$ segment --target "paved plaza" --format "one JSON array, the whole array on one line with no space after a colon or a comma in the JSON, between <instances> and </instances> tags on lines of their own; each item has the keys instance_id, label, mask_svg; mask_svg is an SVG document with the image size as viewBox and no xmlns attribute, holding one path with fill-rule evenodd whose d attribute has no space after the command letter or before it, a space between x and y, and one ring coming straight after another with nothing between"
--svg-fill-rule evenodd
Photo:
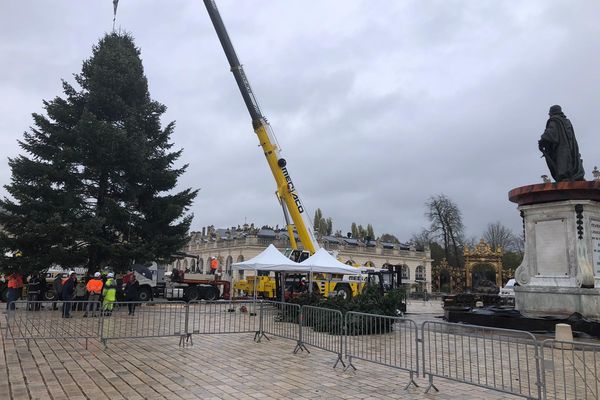
<instances>
[{"instance_id":1,"label":"paved plaza","mask_svg":"<svg viewBox=\"0 0 600 400\"><path fill-rule=\"evenodd\" d=\"M441 392L425 394L426 380L418 377L419 388L403 389L409 378L408 373L357 360L353 362L359 370L354 372L331 368L336 357L330 353L311 349L311 353L292 354L295 343L289 340L277 338L255 344L252 334L231 334L227 335L195 335L193 347L178 347L179 338L111 340L105 350L97 340L91 340L86 351L85 341L65 340L42 340L30 341L30 351L24 341L1 340L3 352L0 361L0 398L17 400L26 399L78 400L89 399L170 399L417 399L490 399L517 398L475 387L437 379L436 384Z\"/></svg>"}]
</instances>

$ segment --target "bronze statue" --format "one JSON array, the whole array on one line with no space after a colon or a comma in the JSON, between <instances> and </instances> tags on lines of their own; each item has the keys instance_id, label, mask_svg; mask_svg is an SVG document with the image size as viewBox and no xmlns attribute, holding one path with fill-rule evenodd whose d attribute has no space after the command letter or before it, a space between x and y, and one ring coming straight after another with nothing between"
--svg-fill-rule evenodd
<instances>
[{"instance_id":1,"label":"bronze statue","mask_svg":"<svg viewBox=\"0 0 600 400\"><path fill-rule=\"evenodd\" d=\"M549 111L549 118L546 125L546 128L538 143L539 148L546 160L547 164L552 176L556 182L567 181L580 181L584 180L584 171L582 161L573 127L570 121L565 115L559 105L553 105Z\"/></svg>"}]
</instances>

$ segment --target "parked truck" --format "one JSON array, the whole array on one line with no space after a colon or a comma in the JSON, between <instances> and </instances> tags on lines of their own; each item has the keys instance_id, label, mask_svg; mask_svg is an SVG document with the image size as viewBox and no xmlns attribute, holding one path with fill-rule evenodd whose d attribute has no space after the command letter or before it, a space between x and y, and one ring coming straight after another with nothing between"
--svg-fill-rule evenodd
<instances>
[{"instance_id":1,"label":"parked truck","mask_svg":"<svg viewBox=\"0 0 600 400\"><path fill-rule=\"evenodd\" d=\"M137 265L133 267L133 271L139 284L139 301L148 301L155 297L163 297L170 300L182 300L186 301L205 300L230 299L231 295L231 283L227 280L220 279L220 275L215 275L192 273L177 270L167 273L165 266L154 262L147 266Z\"/></svg>"}]
</instances>

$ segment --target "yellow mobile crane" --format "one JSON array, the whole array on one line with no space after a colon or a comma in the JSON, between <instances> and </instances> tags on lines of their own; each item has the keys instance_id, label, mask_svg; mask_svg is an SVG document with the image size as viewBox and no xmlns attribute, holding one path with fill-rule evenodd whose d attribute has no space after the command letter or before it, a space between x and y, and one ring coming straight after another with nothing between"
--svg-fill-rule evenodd
<instances>
[{"instance_id":1,"label":"yellow mobile crane","mask_svg":"<svg viewBox=\"0 0 600 400\"><path fill-rule=\"evenodd\" d=\"M276 182L276 196L282 208L292 249L285 255L293 260L299 262L316 252L320 247L315 237L298 192L290 176L285 159L280 157L280 150L271 127L261 111L254 95L247 77L234 49L214 0L203 0L206 8L229 63L232 72L252 120L252 125ZM347 297L355 295L362 289L364 281L356 280L339 280L327 281L323 279L316 279L316 287L322 295L327 296L334 291ZM264 276L259 276L237 282L233 288L249 294L256 288L257 292L267 297L275 297L276 291L275 281L272 277ZM294 228L302 244L304 251L300 250L295 239ZM255 285L254 279L258 280Z\"/></svg>"},{"instance_id":2,"label":"yellow mobile crane","mask_svg":"<svg viewBox=\"0 0 600 400\"><path fill-rule=\"evenodd\" d=\"M233 74L252 120L252 124L277 185L276 193L278 200L282 207L291 244L293 250L298 249L294 234L294 225L305 250L312 254L320 248L310 226L305 209L287 168L285 159L280 157L277 143L272 129L260 109L243 68L238 59L220 15L214 0L203 0L229 63ZM293 224L289 221L291 216Z\"/></svg>"}]
</instances>

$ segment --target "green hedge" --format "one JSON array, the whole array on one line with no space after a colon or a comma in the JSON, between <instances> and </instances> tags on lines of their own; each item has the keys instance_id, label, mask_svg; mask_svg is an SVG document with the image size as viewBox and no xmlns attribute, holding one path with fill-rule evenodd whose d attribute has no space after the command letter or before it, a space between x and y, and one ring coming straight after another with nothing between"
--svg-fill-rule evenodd
<instances>
[{"instance_id":1,"label":"green hedge","mask_svg":"<svg viewBox=\"0 0 600 400\"><path fill-rule=\"evenodd\" d=\"M333 320L325 314L314 315L310 313L304 316L304 326L311 326L316 332L328 332L332 334L341 334L343 331L345 314L350 311L394 317L399 316L400 312L405 310L405 302L406 294L403 289L395 289L383 297L376 287L367 286L361 294L350 299L345 299L340 296L325 299L315 294L306 293L290 301L291 303L338 310L342 313L342 320ZM393 320L386 318L368 318L365 324L365 317L358 315L349 320L348 334L354 335L383 333L392 331ZM297 322L298 318L297 311L281 310L279 320L287 322Z\"/></svg>"}]
</instances>

